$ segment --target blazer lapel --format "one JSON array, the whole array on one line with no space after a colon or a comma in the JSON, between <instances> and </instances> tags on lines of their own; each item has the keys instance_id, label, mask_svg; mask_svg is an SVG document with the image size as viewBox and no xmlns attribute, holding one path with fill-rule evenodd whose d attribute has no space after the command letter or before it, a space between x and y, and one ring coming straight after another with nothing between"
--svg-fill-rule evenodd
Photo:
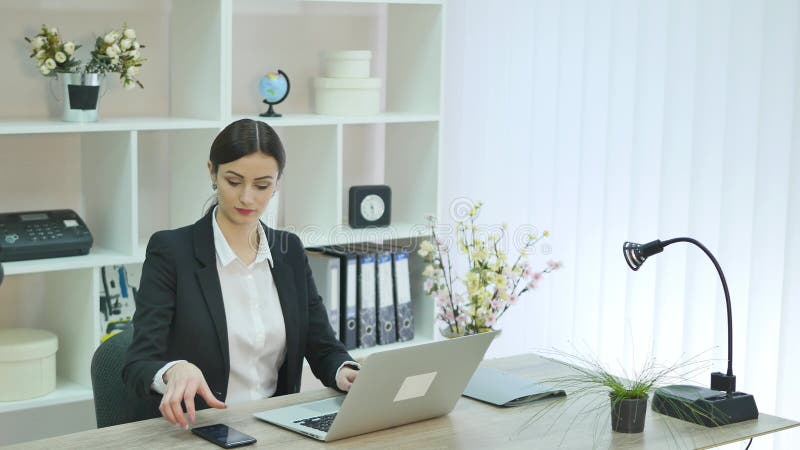
<instances>
[{"instance_id":1,"label":"blazer lapel","mask_svg":"<svg viewBox=\"0 0 800 450\"><path fill-rule=\"evenodd\" d=\"M195 272L207 306L215 326L221 353L223 355L226 380L230 370L229 346L225 310L216 262L213 231L211 219L213 210L194 225L194 245L195 255L201 265Z\"/></svg>"},{"instance_id":2,"label":"blazer lapel","mask_svg":"<svg viewBox=\"0 0 800 450\"><path fill-rule=\"evenodd\" d=\"M286 371L286 380L278 380L290 383L297 378L294 361L291 360L298 355L303 355L299 348L299 339L298 314L296 302L296 288L294 282L294 271L284 257L276 231L264 226L273 261L273 266L271 270L278 294L284 320L286 335L286 358L284 364ZM292 392L291 385L287 384L287 389Z\"/></svg>"}]
</instances>

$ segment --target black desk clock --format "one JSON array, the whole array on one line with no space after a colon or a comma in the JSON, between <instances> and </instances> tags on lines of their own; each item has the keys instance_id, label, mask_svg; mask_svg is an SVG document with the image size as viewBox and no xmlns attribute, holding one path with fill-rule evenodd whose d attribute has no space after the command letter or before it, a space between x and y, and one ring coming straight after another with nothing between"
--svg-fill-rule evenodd
<instances>
[{"instance_id":1,"label":"black desk clock","mask_svg":"<svg viewBox=\"0 0 800 450\"><path fill-rule=\"evenodd\" d=\"M351 186L349 190L349 204L348 219L350 227L355 228L378 227L387 226L390 224L391 210L391 190L389 186L385 185L362 185L358 186Z\"/></svg>"}]
</instances>

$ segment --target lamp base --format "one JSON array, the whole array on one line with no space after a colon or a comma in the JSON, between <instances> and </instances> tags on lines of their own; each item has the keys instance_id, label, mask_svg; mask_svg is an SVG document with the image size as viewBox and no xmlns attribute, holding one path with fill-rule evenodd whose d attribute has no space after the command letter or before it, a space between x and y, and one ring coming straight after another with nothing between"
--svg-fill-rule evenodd
<instances>
[{"instance_id":1,"label":"lamp base","mask_svg":"<svg viewBox=\"0 0 800 450\"><path fill-rule=\"evenodd\" d=\"M652 409L657 412L686 421L703 425L709 427L714 427L758 418L759 413L753 396L742 392L735 392L729 397L726 393L697 386L685 385L673 385L661 387L655 390L652 404Z\"/></svg>"}]
</instances>

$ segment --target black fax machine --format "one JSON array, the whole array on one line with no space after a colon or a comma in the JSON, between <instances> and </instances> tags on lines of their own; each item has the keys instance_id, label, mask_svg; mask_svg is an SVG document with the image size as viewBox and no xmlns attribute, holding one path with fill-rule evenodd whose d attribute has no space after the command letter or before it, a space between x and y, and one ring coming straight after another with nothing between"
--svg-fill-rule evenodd
<instances>
[{"instance_id":1,"label":"black fax machine","mask_svg":"<svg viewBox=\"0 0 800 450\"><path fill-rule=\"evenodd\" d=\"M19 212L13 213L0 213L0 262L83 255L88 254L93 242L92 236L83 220L73 210L51 210L47 211Z\"/></svg>"}]
</instances>

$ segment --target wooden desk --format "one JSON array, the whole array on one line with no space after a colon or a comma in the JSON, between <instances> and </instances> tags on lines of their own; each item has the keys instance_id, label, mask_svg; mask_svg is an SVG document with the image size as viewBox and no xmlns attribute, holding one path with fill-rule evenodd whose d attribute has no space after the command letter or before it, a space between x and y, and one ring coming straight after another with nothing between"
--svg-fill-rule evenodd
<instances>
[{"instance_id":1,"label":"wooden desk","mask_svg":"<svg viewBox=\"0 0 800 450\"><path fill-rule=\"evenodd\" d=\"M708 428L677 420L648 410L644 433L630 435L612 432L610 428L609 410L607 406L596 412L580 413L581 407L593 402L587 398L585 404L574 403L570 408L558 407L533 424L525 425L530 416L546 406L546 401L515 408L499 408L462 397L450 415L329 443L323 443L257 420L251 415L255 412L300 402L325 398L335 395L335 390L321 390L257 401L220 410L206 410L198 413L197 426L222 422L256 438L260 447L287 449L372 449L381 448L404 449L452 449L517 448L533 449L642 448L646 449L707 448L796 427L799 422L763 414L757 420L716 428ZM19 448L59 449L64 448L219 448L159 418L150 420L20 444ZM501 369L538 379L556 376L566 371L562 366L533 355L520 356L484 361L483 365Z\"/></svg>"}]
</instances>

